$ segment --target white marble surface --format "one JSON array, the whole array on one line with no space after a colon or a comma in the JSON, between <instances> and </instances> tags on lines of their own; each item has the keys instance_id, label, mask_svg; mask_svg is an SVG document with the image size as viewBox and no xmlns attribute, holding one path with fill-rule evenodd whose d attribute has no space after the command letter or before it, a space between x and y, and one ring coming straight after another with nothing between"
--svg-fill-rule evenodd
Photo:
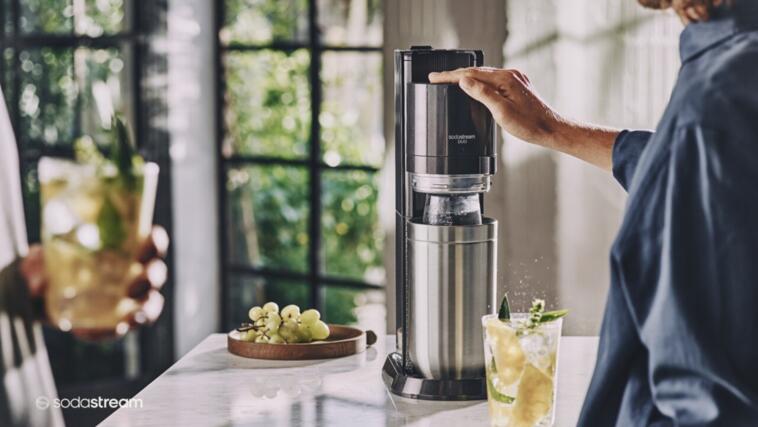
<instances>
[{"instance_id":1,"label":"white marble surface","mask_svg":"<svg viewBox=\"0 0 758 427\"><path fill-rule=\"evenodd\" d=\"M372 427L377 426L487 426L488 422L486 402L428 402L397 397L387 392L381 378L381 371L387 351L394 350L394 337L386 337L364 353L340 359L294 362L252 360L229 354L226 349L226 337L222 334L215 334L208 337L169 369L134 397L142 400L143 408L121 408L114 413L100 425L117 427L138 426L344 426ZM560 345L557 413L555 427L575 426L594 363L598 341L597 337L563 337Z\"/></svg>"}]
</instances>

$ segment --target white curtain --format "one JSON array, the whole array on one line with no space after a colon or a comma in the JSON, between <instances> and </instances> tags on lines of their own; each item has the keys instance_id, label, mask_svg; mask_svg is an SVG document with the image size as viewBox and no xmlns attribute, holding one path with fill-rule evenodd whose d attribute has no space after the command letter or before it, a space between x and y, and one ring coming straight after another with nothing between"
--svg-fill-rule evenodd
<instances>
[{"instance_id":1,"label":"white curtain","mask_svg":"<svg viewBox=\"0 0 758 427\"><path fill-rule=\"evenodd\" d=\"M3 95L2 88L0 88L0 269L11 263L15 258L26 254L28 249L23 212L23 207L16 142Z\"/></svg>"}]
</instances>

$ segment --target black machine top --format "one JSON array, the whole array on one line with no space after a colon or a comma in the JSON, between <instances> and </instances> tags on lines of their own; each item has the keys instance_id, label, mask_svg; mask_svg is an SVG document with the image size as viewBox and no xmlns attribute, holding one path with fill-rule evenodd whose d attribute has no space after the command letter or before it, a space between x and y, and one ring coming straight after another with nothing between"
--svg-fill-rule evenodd
<instances>
[{"instance_id":1,"label":"black machine top","mask_svg":"<svg viewBox=\"0 0 758 427\"><path fill-rule=\"evenodd\" d=\"M494 174L496 165L494 122L490 113L482 104L468 96L455 84L430 84L428 78L430 72L448 71L464 67L483 65L483 53L477 50L439 50L424 46L415 46L408 50L395 50L396 92L396 119L399 125L397 136L405 158L405 169L411 173L456 175L463 174Z\"/></svg>"},{"instance_id":2,"label":"black machine top","mask_svg":"<svg viewBox=\"0 0 758 427\"><path fill-rule=\"evenodd\" d=\"M458 68L479 66L483 66L483 54L481 50L436 49L432 49L431 46L413 46L408 50L395 50L395 56L401 55L403 63L403 68L409 72L407 76L403 76L404 82L425 83L429 84L428 75L431 72L450 71Z\"/></svg>"}]
</instances>

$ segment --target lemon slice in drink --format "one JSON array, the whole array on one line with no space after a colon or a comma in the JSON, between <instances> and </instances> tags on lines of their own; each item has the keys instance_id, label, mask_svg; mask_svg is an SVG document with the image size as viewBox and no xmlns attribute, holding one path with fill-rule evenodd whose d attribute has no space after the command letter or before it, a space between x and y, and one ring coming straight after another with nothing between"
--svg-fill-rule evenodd
<instances>
[{"instance_id":1,"label":"lemon slice in drink","mask_svg":"<svg viewBox=\"0 0 758 427\"><path fill-rule=\"evenodd\" d=\"M522 350L515 330L510 327L498 319L491 319L487 324L487 335L491 341L491 348L495 363L498 378L501 384L506 386L514 384L520 377L524 369L526 361L526 357Z\"/></svg>"},{"instance_id":2,"label":"lemon slice in drink","mask_svg":"<svg viewBox=\"0 0 758 427\"><path fill-rule=\"evenodd\" d=\"M525 427L532 426L539 421L549 413L552 405L553 391L553 382L551 378L531 364L526 364L519 386L513 410L513 427Z\"/></svg>"}]
</instances>

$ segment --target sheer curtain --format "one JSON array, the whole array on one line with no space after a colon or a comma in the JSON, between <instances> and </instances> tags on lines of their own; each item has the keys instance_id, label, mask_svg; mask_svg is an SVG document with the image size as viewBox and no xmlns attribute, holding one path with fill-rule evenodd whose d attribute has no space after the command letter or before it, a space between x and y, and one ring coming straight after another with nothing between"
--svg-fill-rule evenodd
<instances>
[{"instance_id":1,"label":"sheer curtain","mask_svg":"<svg viewBox=\"0 0 758 427\"><path fill-rule=\"evenodd\" d=\"M24 221L18 163L18 154L16 150L16 143L1 86L0 89L0 237L0 270L11 263L19 256L25 255L28 249Z\"/></svg>"}]
</instances>

